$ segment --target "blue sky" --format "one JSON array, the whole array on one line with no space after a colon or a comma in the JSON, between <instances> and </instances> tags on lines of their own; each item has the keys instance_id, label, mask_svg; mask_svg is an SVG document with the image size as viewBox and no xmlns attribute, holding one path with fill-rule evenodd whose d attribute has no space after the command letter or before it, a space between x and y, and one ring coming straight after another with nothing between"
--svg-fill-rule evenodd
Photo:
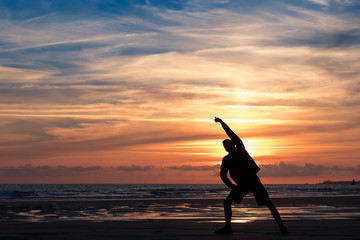
<instances>
[{"instance_id":1,"label":"blue sky","mask_svg":"<svg viewBox=\"0 0 360 240\"><path fill-rule=\"evenodd\" d=\"M346 171L357 178L360 141L358 137L360 115L356 110L360 104L359 56L360 32L360 2L348 0L254 1L197 0L189 1L117 1L105 0L60 1L51 0L36 1L0 0L0 100L1 166L5 169L48 166L56 168L60 165L70 168L80 166L86 168L96 166L123 169L133 164L150 172L162 167L186 169L181 166L217 166L224 153L218 143L224 136L220 129L213 125L212 118L217 115L225 119L246 138L248 146L258 162L277 172L266 171L269 177L276 177L281 166L298 166L309 170L307 163L315 164L325 170L313 174L316 180L330 176L341 178ZM149 173L157 181L161 181L160 174ZM212 173L207 175L215 182L216 176ZM312 172L304 174L307 178Z\"/></svg>"}]
</instances>

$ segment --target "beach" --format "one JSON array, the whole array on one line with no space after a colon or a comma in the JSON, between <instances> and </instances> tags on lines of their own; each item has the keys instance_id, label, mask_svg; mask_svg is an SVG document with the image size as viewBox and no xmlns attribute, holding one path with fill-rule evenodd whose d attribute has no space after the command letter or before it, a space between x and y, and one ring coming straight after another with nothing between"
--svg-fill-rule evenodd
<instances>
[{"instance_id":1,"label":"beach","mask_svg":"<svg viewBox=\"0 0 360 240\"><path fill-rule=\"evenodd\" d=\"M256 240L267 239L316 239L320 240L351 239L359 239L359 219L355 220L324 220L320 221L310 220L288 221L286 223L290 232L288 235L280 235L275 225L272 221L259 221L243 224L235 223L233 227L234 231L232 235L217 235L212 232L221 225L216 223L176 220L142 221L131 222L129 221L112 221L99 223L86 221L41 223L1 223L1 239L75 239L79 240L122 239L202 239L252 239Z\"/></svg>"},{"instance_id":2,"label":"beach","mask_svg":"<svg viewBox=\"0 0 360 240\"><path fill-rule=\"evenodd\" d=\"M216 235L213 231L223 226L222 199L153 199L101 200L42 200L0 201L0 239L145 239L301 239L360 239L360 196L330 196L328 197L290 197L272 198L289 230L289 235L281 235L275 222L266 208L256 206L255 200L249 196L242 203L234 207L233 218L233 235Z\"/></svg>"}]
</instances>

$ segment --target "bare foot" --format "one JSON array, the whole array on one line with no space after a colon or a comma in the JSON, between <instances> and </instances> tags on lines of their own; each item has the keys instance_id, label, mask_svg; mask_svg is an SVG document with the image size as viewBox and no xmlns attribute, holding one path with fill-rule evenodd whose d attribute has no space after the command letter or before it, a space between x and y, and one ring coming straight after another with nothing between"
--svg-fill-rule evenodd
<instances>
[{"instance_id":1,"label":"bare foot","mask_svg":"<svg viewBox=\"0 0 360 240\"><path fill-rule=\"evenodd\" d=\"M284 226L280 226L280 230L281 234L288 234L288 231L286 227Z\"/></svg>"},{"instance_id":2,"label":"bare foot","mask_svg":"<svg viewBox=\"0 0 360 240\"><path fill-rule=\"evenodd\" d=\"M220 229L215 231L216 234L231 234L232 232L232 228L230 227L224 226L226 227L224 227Z\"/></svg>"}]
</instances>

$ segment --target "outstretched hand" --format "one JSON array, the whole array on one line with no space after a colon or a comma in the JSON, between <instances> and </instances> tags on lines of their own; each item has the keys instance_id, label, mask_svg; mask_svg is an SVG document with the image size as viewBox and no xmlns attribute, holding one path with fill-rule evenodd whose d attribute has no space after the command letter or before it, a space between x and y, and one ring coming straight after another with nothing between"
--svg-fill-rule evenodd
<instances>
[{"instance_id":1,"label":"outstretched hand","mask_svg":"<svg viewBox=\"0 0 360 240\"><path fill-rule=\"evenodd\" d=\"M217 122L223 123L221 122L223 122L222 119L221 119L217 117L215 117L214 121Z\"/></svg>"}]
</instances>

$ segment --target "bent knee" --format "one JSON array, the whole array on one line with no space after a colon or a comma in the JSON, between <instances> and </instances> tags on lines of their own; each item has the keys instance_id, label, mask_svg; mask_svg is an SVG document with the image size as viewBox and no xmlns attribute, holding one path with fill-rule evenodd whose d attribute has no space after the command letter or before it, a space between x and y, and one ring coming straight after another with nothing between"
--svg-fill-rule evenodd
<instances>
[{"instance_id":1,"label":"bent knee","mask_svg":"<svg viewBox=\"0 0 360 240\"><path fill-rule=\"evenodd\" d=\"M233 202L234 201L230 198L226 198L223 202L224 206L228 206L232 204Z\"/></svg>"},{"instance_id":2,"label":"bent knee","mask_svg":"<svg viewBox=\"0 0 360 240\"><path fill-rule=\"evenodd\" d=\"M267 200L265 204L270 210L275 208L276 209L275 205L273 204L271 200L268 200L268 202Z\"/></svg>"}]
</instances>

